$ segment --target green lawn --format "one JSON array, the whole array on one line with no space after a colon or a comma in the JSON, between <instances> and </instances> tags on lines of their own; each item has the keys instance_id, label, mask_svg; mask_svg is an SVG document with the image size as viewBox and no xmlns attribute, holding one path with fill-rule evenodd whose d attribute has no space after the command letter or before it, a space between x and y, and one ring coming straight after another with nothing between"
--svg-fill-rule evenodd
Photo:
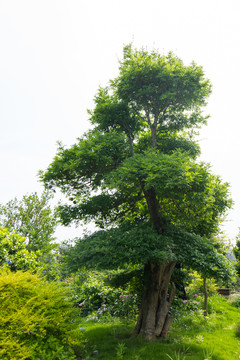
<instances>
[{"instance_id":1,"label":"green lawn","mask_svg":"<svg viewBox=\"0 0 240 360\"><path fill-rule=\"evenodd\" d=\"M226 299L216 296L210 299L210 308L211 312L208 318L204 319L202 313L190 312L178 317L174 323L169 338L150 343L141 338L136 338L130 337L135 324L128 324L115 319L111 321L91 322L84 322L85 336L87 343L83 359L97 359L112 360L116 359L137 360L171 360L238 360L240 355L240 339L237 335L236 329L238 324L240 324L240 310L229 304Z\"/></svg>"}]
</instances>

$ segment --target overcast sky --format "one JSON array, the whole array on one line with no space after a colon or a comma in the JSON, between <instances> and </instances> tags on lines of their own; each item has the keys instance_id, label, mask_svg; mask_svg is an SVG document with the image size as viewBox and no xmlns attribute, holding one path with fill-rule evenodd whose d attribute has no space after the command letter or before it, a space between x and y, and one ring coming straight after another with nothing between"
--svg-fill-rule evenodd
<instances>
[{"instance_id":1,"label":"overcast sky","mask_svg":"<svg viewBox=\"0 0 240 360\"><path fill-rule=\"evenodd\" d=\"M132 42L137 47L146 46L150 49L154 48L165 54L171 50L187 64L193 60L204 68L206 75L213 83L213 91L206 110L211 117L207 126L201 132L202 159L212 164L212 171L231 185L231 194L235 204L234 209L230 212L224 227L227 236L232 240L236 237L240 223L240 197L239 142L240 118L239 112L240 54L240 41L239 0L144 0L21 0L0 0L0 203L4 203L15 197L21 198L25 194L36 191L42 193L42 187L37 178L38 171L47 167L55 154L57 140L68 146L89 127L87 109L93 107L93 98L99 86L105 86L109 80L118 74L118 61L121 57L123 45ZM62 240L70 237L70 230L59 229L57 237Z\"/></svg>"}]
</instances>

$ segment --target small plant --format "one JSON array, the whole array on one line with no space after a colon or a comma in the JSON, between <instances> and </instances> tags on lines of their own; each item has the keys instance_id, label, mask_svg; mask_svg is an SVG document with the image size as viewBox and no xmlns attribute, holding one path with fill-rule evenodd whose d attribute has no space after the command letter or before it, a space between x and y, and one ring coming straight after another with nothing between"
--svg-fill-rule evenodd
<instances>
[{"instance_id":1,"label":"small plant","mask_svg":"<svg viewBox=\"0 0 240 360\"><path fill-rule=\"evenodd\" d=\"M116 351L117 359L122 360L124 358L124 354L126 353L127 348L125 344L123 343L118 343L117 348L116 346Z\"/></svg>"},{"instance_id":2,"label":"small plant","mask_svg":"<svg viewBox=\"0 0 240 360\"><path fill-rule=\"evenodd\" d=\"M203 360L212 360L213 352L207 349L204 349L203 352L203 357L204 355Z\"/></svg>"},{"instance_id":3,"label":"small plant","mask_svg":"<svg viewBox=\"0 0 240 360\"><path fill-rule=\"evenodd\" d=\"M180 350L177 353L175 350L174 357L175 358L171 357L168 353L167 355L170 360L185 360L187 355L188 355L189 346L188 348Z\"/></svg>"},{"instance_id":4,"label":"small plant","mask_svg":"<svg viewBox=\"0 0 240 360\"><path fill-rule=\"evenodd\" d=\"M179 352L178 353L176 352L175 351L174 358L172 357L168 354L166 354L170 360L185 360L186 358L187 357Z\"/></svg>"},{"instance_id":5,"label":"small plant","mask_svg":"<svg viewBox=\"0 0 240 360\"><path fill-rule=\"evenodd\" d=\"M197 335L195 339L196 343L203 343L204 341L204 337L201 335Z\"/></svg>"}]
</instances>

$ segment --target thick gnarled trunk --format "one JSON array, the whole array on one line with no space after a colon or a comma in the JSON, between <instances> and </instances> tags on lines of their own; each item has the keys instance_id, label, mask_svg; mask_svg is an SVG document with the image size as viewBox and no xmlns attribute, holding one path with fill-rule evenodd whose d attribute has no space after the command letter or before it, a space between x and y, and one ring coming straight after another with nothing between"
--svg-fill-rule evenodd
<instances>
[{"instance_id":1,"label":"thick gnarled trunk","mask_svg":"<svg viewBox=\"0 0 240 360\"><path fill-rule=\"evenodd\" d=\"M144 285L141 309L137 323L134 332L135 335L140 335L152 341L158 337L167 337L171 326L172 319L169 313L170 307L174 297L175 290L175 286L172 282L170 293L169 292L169 286L171 278L176 262L169 262L165 260L161 265L150 261L145 267L144 272ZM163 234L165 230L166 224L164 217L160 215L159 206L159 202L154 188L146 189L142 183L142 188L147 204L152 225L154 226L158 234Z\"/></svg>"},{"instance_id":2,"label":"thick gnarled trunk","mask_svg":"<svg viewBox=\"0 0 240 360\"><path fill-rule=\"evenodd\" d=\"M172 320L171 316L169 313L170 307L174 297L175 290L175 286L172 282L170 293L169 292L169 285L172 273L175 266L175 262L164 262L163 264L159 265L155 263L150 263L145 266L145 280L142 303L140 312L136 327L135 326L134 334L143 336L149 340L153 340L159 337L167 337L169 332Z\"/></svg>"}]
</instances>

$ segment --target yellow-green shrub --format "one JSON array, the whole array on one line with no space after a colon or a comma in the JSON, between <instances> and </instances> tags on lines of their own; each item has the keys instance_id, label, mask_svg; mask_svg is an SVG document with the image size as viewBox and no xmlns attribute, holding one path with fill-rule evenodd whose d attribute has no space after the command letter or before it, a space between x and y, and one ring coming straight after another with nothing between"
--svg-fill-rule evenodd
<instances>
[{"instance_id":1,"label":"yellow-green shrub","mask_svg":"<svg viewBox=\"0 0 240 360\"><path fill-rule=\"evenodd\" d=\"M72 348L71 333L75 331L74 338L76 338L76 329L79 326L74 315L72 306L67 300L66 290L61 285L54 283L49 283L28 272L17 271L16 273L6 272L0 274L0 359L13 360L39 359L42 360L74 359Z\"/></svg>"},{"instance_id":2,"label":"yellow-green shrub","mask_svg":"<svg viewBox=\"0 0 240 360\"><path fill-rule=\"evenodd\" d=\"M204 293L203 284L203 277L195 271L194 271L189 274L190 280L190 281L187 287L186 288L186 292L191 296L195 294L202 294ZM209 295L212 295L217 293L217 287L218 287L214 279L207 279L207 290Z\"/></svg>"}]
</instances>

